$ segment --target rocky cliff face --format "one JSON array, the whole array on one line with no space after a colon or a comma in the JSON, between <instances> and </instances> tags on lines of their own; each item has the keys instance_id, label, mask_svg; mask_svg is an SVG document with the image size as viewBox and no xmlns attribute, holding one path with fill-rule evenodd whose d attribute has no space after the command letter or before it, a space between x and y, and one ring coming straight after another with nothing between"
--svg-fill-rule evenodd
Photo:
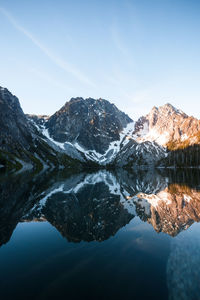
<instances>
[{"instance_id":1,"label":"rocky cliff face","mask_svg":"<svg viewBox=\"0 0 200 300\"><path fill-rule=\"evenodd\" d=\"M86 99L80 98L73 98L63 106L60 110L50 117L46 124L46 127L49 131L50 136L59 142L66 142L77 143L86 150L94 150L102 155L107 150L111 142L119 140L119 134L128 123L133 121L124 113L118 110L115 105L103 99L96 100L91 98Z\"/></svg>"},{"instance_id":2,"label":"rocky cliff face","mask_svg":"<svg viewBox=\"0 0 200 300\"><path fill-rule=\"evenodd\" d=\"M200 145L200 120L190 117L170 104L165 105L160 107L153 107L149 114L140 118L135 124L134 130L131 134L129 143L125 145L125 147L121 148L116 158L115 163L121 166L127 166L136 167L141 166L145 167L154 166L154 167L161 166L194 166L199 164L197 150L197 148L193 149L193 145Z\"/></svg>"},{"instance_id":3,"label":"rocky cliff face","mask_svg":"<svg viewBox=\"0 0 200 300\"><path fill-rule=\"evenodd\" d=\"M149 114L144 117L141 117L136 123L134 132L135 138L138 142L142 142L146 141L155 142L161 146L167 147L170 151L171 150L179 149L180 147L192 145L200 141L198 137L200 129L200 121L194 117L190 117L180 110L177 109L170 104L165 105L160 107L154 107Z\"/></svg>"},{"instance_id":4,"label":"rocky cliff face","mask_svg":"<svg viewBox=\"0 0 200 300\"><path fill-rule=\"evenodd\" d=\"M165 160L165 159L167 155L167 150L163 147L153 142L148 141L139 143L138 141L137 143L133 137L125 146L121 147L121 148L115 159L114 164L121 167L138 168L152 168L156 167L160 165L161 160Z\"/></svg>"},{"instance_id":5,"label":"rocky cliff face","mask_svg":"<svg viewBox=\"0 0 200 300\"><path fill-rule=\"evenodd\" d=\"M31 130L30 126L21 108L18 98L11 94L7 89L0 87L0 129L1 127L0 134L0 144L2 149L5 150L11 151L11 150L15 151L20 148L25 148L29 149L31 140L32 142Z\"/></svg>"},{"instance_id":6,"label":"rocky cliff face","mask_svg":"<svg viewBox=\"0 0 200 300\"><path fill-rule=\"evenodd\" d=\"M107 100L101 99L96 100L91 98L86 99L80 98L73 98L68 102L58 111L47 120L44 125L50 137L58 143L65 143L78 144L79 148L83 148L85 150L93 150L102 155L113 141L119 140L121 131L132 121L126 114L118 110L115 105L108 102ZM36 122L40 125L42 123L41 118Z\"/></svg>"},{"instance_id":7,"label":"rocky cliff face","mask_svg":"<svg viewBox=\"0 0 200 300\"><path fill-rule=\"evenodd\" d=\"M61 154L45 142L37 128L33 125L22 111L18 98L10 93L7 89L0 87L0 158L0 167L3 167L7 169L14 169L18 170L22 168L27 169L37 169L38 171L45 167L52 167L64 165L69 167L74 166L75 162L65 154ZM80 167L80 165L77 161L77 166Z\"/></svg>"},{"instance_id":8,"label":"rocky cliff face","mask_svg":"<svg viewBox=\"0 0 200 300\"><path fill-rule=\"evenodd\" d=\"M51 116L41 116L29 115L25 116L19 104L19 100L6 89L0 88L0 106L1 110L0 119L1 132L0 133L0 149L14 155L27 157L27 151L34 160L39 158L39 163L44 165L44 163L51 161L51 165L59 164L60 158L57 161L58 156L65 156L62 161L69 161L71 159L85 163L92 162L91 165L109 165L121 167L138 168L147 168L175 166L195 166L200 165L200 121L187 115L169 104L159 107L154 107L148 115L142 117L135 123L124 113L118 110L115 105L103 99L93 99L73 98L62 107L61 109ZM4 157L0 161L1 166L8 157L4 153Z\"/></svg>"}]
</instances>

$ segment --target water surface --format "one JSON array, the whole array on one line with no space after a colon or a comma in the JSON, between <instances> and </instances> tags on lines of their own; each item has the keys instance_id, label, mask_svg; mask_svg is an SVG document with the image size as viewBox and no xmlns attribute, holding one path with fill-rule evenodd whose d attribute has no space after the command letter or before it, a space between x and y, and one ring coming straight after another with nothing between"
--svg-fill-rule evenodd
<instances>
[{"instance_id":1,"label":"water surface","mask_svg":"<svg viewBox=\"0 0 200 300\"><path fill-rule=\"evenodd\" d=\"M38 175L27 174L9 175L1 175L0 182L0 286L2 299L135 299L170 299L196 300L200 299L200 216L200 174L198 170L178 171L147 171L130 173L120 170L116 172L101 171L94 173L83 173L75 175L56 173L45 173Z\"/></svg>"}]
</instances>

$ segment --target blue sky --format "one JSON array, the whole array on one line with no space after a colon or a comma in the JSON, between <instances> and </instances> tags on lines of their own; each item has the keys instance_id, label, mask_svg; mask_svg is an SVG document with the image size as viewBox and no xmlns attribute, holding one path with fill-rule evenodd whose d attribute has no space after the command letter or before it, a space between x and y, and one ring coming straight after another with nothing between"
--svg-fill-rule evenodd
<instances>
[{"instance_id":1,"label":"blue sky","mask_svg":"<svg viewBox=\"0 0 200 300\"><path fill-rule=\"evenodd\" d=\"M0 85L6 87L19 98L23 109L26 113L47 114L52 114L71 98L78 96L109 99L134 119L148 112L154 105L158 106L168 102L181 109L190 115L200 118L200 1L187 0L136 0L128 1L112 0L102 1L75 0L71 1L63 0L54 1L50 0L17 0L0 0L0 30L1 36L0 59Z\"/></svg>"}]
</instances>

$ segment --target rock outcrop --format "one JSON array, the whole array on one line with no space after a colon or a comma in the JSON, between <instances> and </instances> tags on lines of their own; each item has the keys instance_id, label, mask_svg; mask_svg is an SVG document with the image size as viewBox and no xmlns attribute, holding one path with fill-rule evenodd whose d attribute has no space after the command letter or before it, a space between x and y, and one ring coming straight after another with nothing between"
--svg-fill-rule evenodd
<instances>
[{"instance_id":1,"label":"rock outcrop","mask_svg":"<svg viewBox=\"0 0 200 300\"><path fill-rule=\"evenodd\" d=\"M45 125L45 129L47 129L50 137L57 142L62 143L68 142L73 144L77 144L85 150L93 150L102 155L108 148L111 142L118 140L120 138L119 134L132 120L124 113L118 110L115 105L104 99L97 99L97 100L90 98L86 99L80 98L73 98L68 102L58 111L46 120ZM41 118L36 120L39 126L41 123Z\"/></svg>"},{"instance_id":2,"label":"rock outcrop","mask_svg":"<svg viewBox=\"0 0 200 300\"><path fill-rule=\"evenodd\" d=\"M161 146L167 147L170 150L174 150L200 142L199 136L200 126L200 121L193 117L187 115L182 111L177 109L170 104L165 105L160 107L153 107L150 113L144 117L142 117L136 122L134 134L137 141L141 142L146 141L155 142Z\"/></svg>"},{"instance_id":3,"label":"rock outcrop","mask_svg":"<svg viewBox=\"0 0 200 300\"><path fill-rule=\"evenodd\" d=\"M153 107L150 113L142 117L135 123L129 116L117 109L115 105L104 99L80 98L73 98L68 102L59 110L51 116L24 115L19 103L19 100L6 89L0 87L0 124L1 128L0 137L0 166L4 166L8 160L11 167L19 168L22 165L35 162L41 168L45 166L60 166L64 167L68 166L79 167L80 163L87 167L95 167L108 165L113 167L134 168L177 167L195 167L200 165L200 120L190 117L170 104L159 107Z\"/></svg>"},{"instance_id":4,"label":"rock outcrop","mask_svg":"<svg viewBox=\"0 0 200 300\"><path fill-rule=\"evenodd\" d=\"M0 87L0 159L0 166L9 170L18 170L23 168L25 170L30 169L41 170L47 167L73 167L76 165L80 170L80 162L62 153L47 143L46 142L40 132L26 116L21 107L18 98L10 93L6 88Z\"/></svg>"}]
</instances>

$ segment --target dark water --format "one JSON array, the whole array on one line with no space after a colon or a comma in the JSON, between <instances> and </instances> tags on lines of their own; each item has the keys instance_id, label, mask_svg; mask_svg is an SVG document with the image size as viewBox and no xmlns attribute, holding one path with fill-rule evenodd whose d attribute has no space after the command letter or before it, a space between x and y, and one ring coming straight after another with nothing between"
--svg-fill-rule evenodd
<instances>
[{"instance_id":1,"label":"dark water","mask_svg":"<svg viewBox=\"0 0 200 300\"><path fill-rule=\"evenodd\" d=\"M169 170L168 172L152 171L129 173L122 171L112 172L104 171L88 174L83 173L75 175L56 173L45 173L35 176L30 174L6 175L0 176L0 291L1 299L71 299L145 299L196 300L200 299L200 223L200 174L198 170L178 171Z\"/></svg>"}]
</instances>

